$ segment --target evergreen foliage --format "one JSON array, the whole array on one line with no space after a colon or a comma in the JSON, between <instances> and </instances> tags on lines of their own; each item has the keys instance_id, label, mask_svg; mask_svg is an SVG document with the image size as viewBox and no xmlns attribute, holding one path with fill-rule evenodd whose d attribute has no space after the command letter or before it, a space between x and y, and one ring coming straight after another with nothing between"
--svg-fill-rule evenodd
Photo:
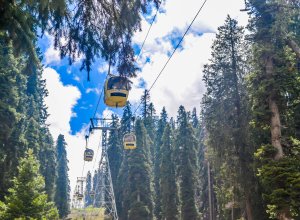
<instances>
[{"instance_id":1,"label":"evergreen foliage","mask_svg":"<svg viewBox=\"0 0 300 220\"><path fill-rule=\"evenodd\" d=\"M195 219L199 219L199 214L196 207L195 195L196 189L196 182L197 162L197 153L198 141L195 136L195 132L192 126L188 120L187 114L183 106L179 106L177 121L178 125L178 128L176 132L175 142L176 144L176 162L178 169L179 182L180 190L181 212L181 219L184 220Z\"/></svg>"},{"instance_id":2,"label":"evergreen foliage","mask_svg":"<svg viewBox=\"0 0 300 220\"><path fill-rule=\"evenodd\" d=\"M164 129L161 148L160 152L161 154L160 173L164 175L160 175L160 183L159 187L160 187L161 200L160 204L162 205L161 210L161 219L170 220L175 220L179 219L179 213L178 209L179 201L177 187L176 175L175 171L176 167L174 161L174 152L173 148L174 146L173 141L173 137L171 129L169 124L166 124Z\"/></svg>"},{"instance_id":3,"label":"evergreen foliage","mask_svg":"<svg viewBox=\"0 0 300 220\"><path fill-rule=\"evenodd\" d=\"M297 126L295 126L294 119L297 121L299 104L300 86L299 79L299 70L297 67L297 58L299 59L299 23L299 16L300 10L298 1L281 1L277 0L267 1L262 1L252 0L247 2L251 17L250 23L251 31L251 39L253 42L253 71L249 78L249 90L251 94L252 102L252 113L253 117L252 124L254 134L260 134L255 140L255 144L257 149L256 156L258 160L258 176L264 188L263 194L267 208L267 212L271 218L286 219L291 219L296 216L299 216L300 206L298 202L300 193L297 186L299 181L299 149L298 145L299 141L296 135ZM284 183L278 180L285 179Z\"/></svg>"},{"instance_id":4,"label":"evergreen foliage","mask_svg":"<svg viewBox=\"0 0 300 220\"><path fill-rule=\"evenodd\" d=\"M93 205L93 198L91 197L92 185L92 176L90 171L88 171L86 179L85 195L84 197L85 201L85 207L87 207L91 205Z\"/></svg>"},{"instance_id":5,"label":"evergreen foliage","mask_svg":"<svg viewBox=\"0 0 300 220\"><path fill-rule=\"evenodd\" d=\"M128 191L129 199L129 208L128 213L129 219L142 219L149 220L153 219L153 202L152 189L151 182L152 184L151 174L150 153L149 149L152 143L147 134L147 132L142 121L140 119L136 121L136 127L135 129L137 141L137 148L128 155L128 179L129 187Z\"/></svg>"},{"instance_id":6,"label":"evergreen foliage","mask_svg":"<svg viewBox=\"0 0 300 220\"><path fill-rule=\"evenodd\" d=\"M159 119L157 125L155 141L154 158L154 179L155 199L155 206L154 213L156 217L157 220L161 219L161 211L162 213L161 206L161 192L160 181L161 177L160 173L161 155L162 154L161 150L163 135L165 128L167 124L167 113L165 109L166 108L163 108Z\"/></svg>"},{"instance_id":7,"label":"evergreen foliage","mask_svg":"<svg viewBox=\"0 0 300 220\"><path fill-rule=\"evenodd\" d=\"M35 157L31 149L27 151L25 158L20 159L20 164L18 167L18 175L14 178L13 183L13 187L9 189L9 195L5 197L5 207L2 203L2 208L5 211L1 211L0 214L1 219L30 219L28 218L37 219L58 219L58 212L53 203L47 201L47 195L44 190L45 188L45 184L44 179L39 172L39 163Z\"/></svg>"},{"instance_id":8,"label":"evergreen foliage","mask_svg":"<svg viewBox=\"0 0 300 220\"><path fill-rule=\"evenodd\" d=\"M60 134L58 137L56 145L57 168L57 175L56 184L55 198L54 200L57 207L59 211L59 216L62 218L66 218L70 211L69 206L70 208L70 183L68 175L68 162L66 148L67 144L65 141L64 136Z\"/></svg>"},{"instance_id":9,"label":"evergreen foliage","mask_svg":"<svg viewBox=\"0 0 300 220\"><path fill-rule=\"evenodd\" d=\"M1 1L0 18L0 31L5 33L5 41L12 40L15 53L23 53L32 60L31 67L40 62L34 46L40 29L42 33L49 32L54 38L54 46L60 50L62 56L68 55L71 63L80 53L84 55L81 69L86 69L89 74L92 64L96 57L102 57L106 60L110 60L113 65L117 64L119 75L134 76L136 69L134 62L134 53L131 44L131 40L133 33L141 28L141 14L147 12L152 7L154 1L156 8L160 2L158 0L138 1L115 1L109 2L105 1L79 0L72 1L60 0L46 1L48 0L34 1L27 0L23 1ZM61 41L63 37L67 42Z\"/></svg>"}]
</instances>

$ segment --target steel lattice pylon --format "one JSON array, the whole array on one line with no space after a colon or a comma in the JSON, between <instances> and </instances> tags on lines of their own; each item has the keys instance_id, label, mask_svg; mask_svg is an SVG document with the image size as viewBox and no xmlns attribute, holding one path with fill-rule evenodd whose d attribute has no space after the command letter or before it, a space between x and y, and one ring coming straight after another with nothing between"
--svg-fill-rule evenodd
<instances>
[{"instance_id":1,"label":"steel lattice pylon","mask_svg":"<svg viewBox=\"0 0 300 220\"><path fill-rule=\"evenodd\" d=\"M74 193L72 202L72 206L75 208L83 208L84 206L84 192L83 187L84 189L84 183L86 180L86 178L84 177L77 177L77 181Z\"/></svg>"},{"instance_id":2,"label":"steel lattice pylon","mask_svg":"<svg viewBox=\"0 0 300 220\"><path fill-rule=\"evenodd\" d=\"M98 205L101 207L105 208L106 214L107 215L111 216L113 220L118 220L118 216L117 212L115 199L114 192L111 175L109 161L107 151L107 131L114 129L111 125L112 120L104 119L91 119L92 124L91 129L97 129L102 131L102 149L101 158L99 163L99 167L98 174L99 175L96 190L96 195L98 195L99 200L99 204L97 204L96 197L95 195L94 202L94 206Z\"/></svg>"}]
</instances>

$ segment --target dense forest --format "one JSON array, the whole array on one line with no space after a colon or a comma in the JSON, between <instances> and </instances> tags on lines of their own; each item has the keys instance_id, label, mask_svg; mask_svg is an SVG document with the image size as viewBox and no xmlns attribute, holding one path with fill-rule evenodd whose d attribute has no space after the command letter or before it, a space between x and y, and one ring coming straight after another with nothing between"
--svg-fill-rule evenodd
<instances>
[{"instance_id":1,"label":"dense forest","mask_svg":"<svg viewBox=\"0 0 300 220\"><path fill-rule=\"evenodd\" d=\"M113 115L113 126L119 128L109 132L107 151L117 213L120 220L235 220L239 219L252 220L277 219L282 220L300 219L300 2L293 0L246 0L244 12L249 14L249 22L247 27L240 26L237 21L229 16L218 29L211 50L211 57L203 67L203 80L207 91L191 112L181 105L174 117L169 116L165 108L156 113L155 103L151 102L150 92L145 90L140 100L139 111L127 101L121 116ZM161 1L102 1L76 0L72 2L60 0L22 1L0 1L0 219L66 219L71 210L69 170L66 150L68 146L63 135L52 137L47 122L48 112L44 100L47 95L46 81L42 79L43 67L41 63L42 55L37 45L37 39L46 32L54 36L56 48L72 63L78 55L84 54L81 69L90 73L92 64L98 56L116 67L121 76L134 77L138 71L134 58L132 43L133 34L141 28L141 16L151 7L158 8ZM99 193L100 169L87 172L84 193L84 207L99 207L104 196ZM124 150L123 137L128 131L136 134L136 150Z\"/></svg>"}]
</instances>

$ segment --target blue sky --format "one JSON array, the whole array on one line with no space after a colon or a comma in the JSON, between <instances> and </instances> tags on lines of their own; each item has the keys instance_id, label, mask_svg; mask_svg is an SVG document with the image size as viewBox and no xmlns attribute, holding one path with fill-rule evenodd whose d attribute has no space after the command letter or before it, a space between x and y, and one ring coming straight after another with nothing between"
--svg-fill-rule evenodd
<instances>
[{"instance_id":1,"label":"blue sky","mask_svg":"<svg viewBox=\"0 0 300 220\"><path fill-rule=\"evenodd\" d=\"M83 163L83 153L85 144L84 135L89 122L89 118L93 116L100 93L102 89L108 66L103 60L99 59L93 64L91 74L91 81L87 82L87 72L79 70L81 65L80 57L72 66L69 66L67 58L60 60L58 51L54 50L52 37L46 34L38 42L44 57L43 62L45 66L43 76L46 80L46 86L50 94L45 100L50 115L47 121L50 125L50 130L55 140L59 133L64 134L68 145L69 172L72 190L74 186L76 177L81 175ZM194 106L199 109L202 96L205 90L202 80L202 66L209 61L211 51L210 47L215 37L216 28L223 24L228 13L243 25L247 24L247 14L239 11L244 5L244 0L208 0L205 6L180 47L151 91L151 97L158 114L164 105L170 116L176 116L177 108L182 104L190 111ZM133 79L133 87L129 97L130 102L136 105L139 101L144 88L149 88L167 60L174 47L202 4L204 0L165 0L150 32L142 53L137 63L141 69L137 78ZM152 11L151 15L142 20L142 31L135 34L133 38L134 49L138 52L148 30L154 11ZM97 115L108 115L114 112L121 115L122 109L107 108L101 99ZM96 151L99 141L100 134L97 133L90 138L90 147ZM91 163L87 164L83 173L95 168L96 160Z\"/></svg>"}]
</instances>

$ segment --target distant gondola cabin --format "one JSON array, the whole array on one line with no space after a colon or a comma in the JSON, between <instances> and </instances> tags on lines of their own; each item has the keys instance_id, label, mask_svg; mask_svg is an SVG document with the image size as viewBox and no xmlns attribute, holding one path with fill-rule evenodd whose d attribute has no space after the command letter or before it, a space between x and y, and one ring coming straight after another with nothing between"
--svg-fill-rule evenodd
<instances>
[{"instance_id":1,"label":"distant gondola cabin","mask_svg":"<svg viewBox=\"0 0 300 220\"><path fill-rule=\"evenodd\" d=\"M114 107L124 107L126 104L128 98L130 87L130 83L132 82L125 77L119 76L111 76L105 81L104 88L104 101L107 106Z\"/></svg>"},{"instance_id":2,"label":"distant gondola cabin","mask_svg":"<svg viewBox=\"0 0 300 220\"><path fill-rule=\"evenodd\" d=\"M124 149L127 150L131 150L136 149L136 138L135 134L131 133L127 134L125 134L123 138Z\"/></svg>"},{"instance_id":3,"label":"distant gondola cabin","mask_svg":"<svg viewBox=\"0 0 300 220\"><path fill-rule=\"evenodd\" d=\"M84 151L84 160L87 161L92 161L93 160L94 152L92 149L85 148L87 149Z\"/></svg>"},{"instance_id":4,"label":"distant gondola cabin","mask_svg":"<svg viewBox=\"0 0 300 220\"><path fill-rule=\"evenodd\" d=\"M95 196L95 192L93 190L90 192L90 196L93 198Z\"/></svg>"}]
</instances>

